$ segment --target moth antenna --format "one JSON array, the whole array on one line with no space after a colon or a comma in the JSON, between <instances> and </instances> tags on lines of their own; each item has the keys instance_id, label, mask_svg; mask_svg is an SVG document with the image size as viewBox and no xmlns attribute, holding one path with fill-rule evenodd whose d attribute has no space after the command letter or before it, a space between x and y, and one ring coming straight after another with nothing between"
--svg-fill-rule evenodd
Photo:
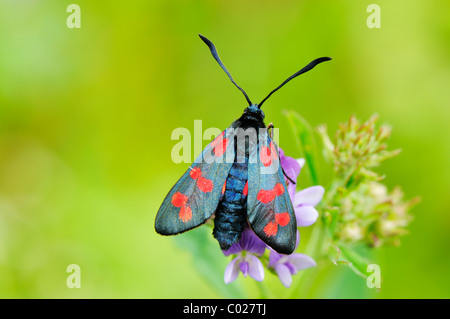
<instances>
[{"instance_id":1,"label":"moth antenna","mask_svg":"<svg viewBox=\"0 0 450 319\"><path fill-rule=\"evenodd\" d=\"M331 58L329 57L323 57L316 59L311 62L300 70L292 75L288 78L276 88L272 91L258 104L258 108L261 108L262 105L271 95L282 87L291 80L300 75L312 69L317 65L323 62L331 60Z\"/></svg>"},{"instance_id":2,"label":"moth antenna","mask_svg":"<svg viewBox=\"0 0 450 319\"><path fill-rule=\"evenodd\" d=\"M231 81L244 95L250 107L252 103L249 98L245 91L235 82L233 78L220 59L217 52L216 48L212 42L208 39L200 34L199 35L199 36L205 43L209 48L215 60L216 60L223 70L228 76Z\"/></svg>"}]
</instances>

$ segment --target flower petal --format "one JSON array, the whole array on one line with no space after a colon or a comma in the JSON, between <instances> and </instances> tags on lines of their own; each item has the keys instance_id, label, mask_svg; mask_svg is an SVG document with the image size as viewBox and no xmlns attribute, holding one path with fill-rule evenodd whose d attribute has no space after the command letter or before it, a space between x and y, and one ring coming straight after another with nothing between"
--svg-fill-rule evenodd
<instances>
[{"instance_id":1,"label":"flower petal","mask_svg":"<svg viewBox=\"0 0 450 319\"><path fill-rule=\"evenodd\" d=\"M244 260L239 263L239 268L242 273L244 277L247 277L249 269L249 264L248 262Z\"/></svg>"},{"instance_id":2,"label":"flower petal","mask_svg":"<svg viewBox=\"0 0 450 319\"><path fill-rule=\"evenodd\" d=\"M246 251L253 253L257 255L263 255L266 247L266 245L250 228L246 227L242 233L239 242L235 243L227 250L222 250L223 254L226 256L237 254L245 250Z\"/></svg>"},{"instance_id":3,"label":"flower petal","mask_svg":"<svg viewBox=\"0 0 450 319\"><path fill-rule=\"evenodd\" d=\"M275 266L277 263L284 255L281 254L277 252L272 249L270 249L269 262L268 267L275 267Z\"/></svg>"},{"instance_id":4,"label":"flower petal","mask_svg":"<svg viewBox=\"0 0 450 319\"><path fill-rule=\"evenodd\" d=\"M315 206L322 200L325 190L322 186L314 186L307 188L300 191L295 194L294 207L302 205Z\"/></svg>"},{"instance_id":5,"label":"flower petal","mask_svg":"<svg viewBox=\"0 0 450 319\"><path fill-rule=\"evenodd\" d=\"M305 163L305 159L304 158L300 158L296 160L300 166L300 170L301 169L304 167Z\"/></svg>"},{"instance_id":6,"label":"flower petal","mask_svg":"<svg viewBox=\"0 0 450 319\"><path fill-rule=\"evenodd\" d=\"M296 184L294 184L289 181L287 183L287 189L291 202L294 203L296 187Z\"/></svg>"},{"instance_id":7,"label":"flower petal","mask_svg":"<svg viewBox=\"0 0 450 319\"><path fill-rule=\"evenodd\" d=\"M264 278L264 268L260 260L256 256L252 255L247 255L246 258L248 262L249 266L248 271L249 276L258 281L262 281Z\"/></svg>"},{"instance_id":8,"label":"flower petal","mask_svg":"<svg viewBox=\"0 0 450 319\"><path fill-rule=\"evenodd\" d=\"M297 228L296 238L296 242L295 249L297 249L300 241L300 233L298 229Z\"/></svg>"},{"instance_id":9,"label":"flower petal","mask_svg":"<svg viewBox=\"0 0 450 319\"><path fill-rule=\"evenodd\" d=\"M301 169L301 165L299 161L291 157L285 155L283 150L279 147L280 163L285 172L292 180L296 181L298 176L300 173Z\"/></svg>"},{"instance_id":10,"label":"flower petal","mask_svg":"<svg viewBox=\"0 0 450 319\"><path fill-rule=\"evenodd\" d=\"M315 261L310 257L306 255L302 254L295 253L291 255L290 254L289 262L295 267L297 271L309 268L314 267L317 265Z\"/></svg>"},{"instance_id":11,"label":"flower petal","mask_svg":"<svg viewBox=\"0 0 450 319\"><path fill-rule=\"evenodd\" d=\"M224 280L225 284L228 284L235 280L238 276L239 272L239 262L241 258L238 257L233 259L230 262L227 266L224 273Z\"/></svg>"},{"instance_id":12,"label":"flower petal","mask_svg":"<svg viewBox=\"0 0 450 319\"><path fill-rule=\"evenodd\" d=\"M271 268L275 268L275 267L278 263L282 264L287 261L288 261L290 256L294 255L296 254L287 255L278 253L276 251L269 247L270 254L269 257L269 262L268 267ZM296 240L296 244L295 248L296 250L298 246L300 241L300 233L298 229L297 228Z\"/></svg>"},{"instance_id":13,"label":"flower petal","mask_svg":"<svg viewBox=\"0 0 450 319\"><path fill-rule=\"evenodd\" d=\"M309 226L315 223L319 215L319 214L315 208L311 206L301 206L296 208L295 209L295 213L297 221L297 226Z\"/></svg>"},{"instance_id":14,"label":"flower petal","mask_svg":"<svg viewBox=\"0 0 450 319\"><path fill-rule=\"evenodd\" d=\"M291 273L289 269L286 265L282 264L279 264L275 266L275 270L280 280L285 287L289 288L292 283L292 278Z\"/></svg>"},{"instance_id":15,"label":"flower petal","mask_svg":"<svg viewBox=\"0 0 450 319\"><path fill-rule=\"evenodd\" d=\"M241 235L240 244L242 247L242 249L252 253L260 256L263 255L266 247L266 244L255 234L253 230L249 228L245 228Z\"/></svg>"},{"instance_id":16,"label":"flower petal","mask_svg":"<svg viewBox=\"0 0 450 319\"><path fill-rule=\"evenodd\" d=\"M280 163L283 168L288 176L295 181L300 173L301 167L298 161L293 158L288 156L284 156L284 158L280 159Z\"/></svg>"},{"instance_id":17,"label":"flower petal","mask_svg":"<svg viewBox=\"0 0 450 319\"><path fill-rule=\"evenodd\" d=\"M235 255L243 251L243 249L240 244L240 242L236 242L238 243L234 243L228 250L222 250L223 254L226 256Z\"/></svg>"}]
</instances>

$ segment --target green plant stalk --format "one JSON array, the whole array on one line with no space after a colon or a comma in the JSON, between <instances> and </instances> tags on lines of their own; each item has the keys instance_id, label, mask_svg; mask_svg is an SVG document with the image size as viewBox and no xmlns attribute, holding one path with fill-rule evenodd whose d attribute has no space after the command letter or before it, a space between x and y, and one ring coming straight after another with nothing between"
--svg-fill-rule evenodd
<instances>
[{"instance_id":1,"label":"green plant stalk","mask_svg":"<svg viewBox=\"0 0 450 319\"><path fill-rule=\"evenodd\" d=\"M318 221L320 222L314 228L305 250L305 254L313 258L319 266L322 259L326 258L323 247L328 237L325 225L322 221ZM305 298L318 272L318 268L314 268L306 270L301 271L295 276L297 277L292 287L286 291L286 297L292 299Z\"/></svg>"},{"instance_id":2,"label":"green plant stalk","mask_svg":"<svg viewBox=\"0 0 450 319\"><path fill-rule=\"evenodd\" d=\"M317 264L316 268L300 271L296 276L296 280L291 288L286 293L286 298L296 299L306 297L320 269L319 268L323 260L327 260L327 255L325 247L326 243L331 240L330 235L324 222L323 218L319 218L315 225L305 249L305 254L309 256L315 260ZM318 207L319 212L323 214L326 207L331 205L339 187L343 183L340 179L335 178L326 192L323 200Z\"/></svg>"}]
</instances>

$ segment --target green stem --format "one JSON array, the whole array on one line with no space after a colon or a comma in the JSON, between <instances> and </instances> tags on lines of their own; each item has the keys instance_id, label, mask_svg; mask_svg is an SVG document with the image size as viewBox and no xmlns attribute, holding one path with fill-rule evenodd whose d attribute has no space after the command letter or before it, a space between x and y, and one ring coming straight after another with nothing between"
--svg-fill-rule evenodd
<instances>
[{"instance_id":1,"label":"green stem","mask_svg":"<svg viewBox=\"0 0 450 319\"><path fill-rule=\"evenodd\" d=\"M326 259L327 255L324 246L329 237L326 226L322 218L319 219L312 232L305 250L305 254L309 256L315 260L318 266L317 268L310 269L299 272L296 276L297 278L293 286L288 290L287 295L288 298L304 298L310 289L319 271L318 267L319 267L323 259ZM338 188L341 183L339 180L334 180L328 189L323 200L317 209L322 213L324 212L326 207L332 204Z\"/></svg>"},{"instance_id":2,"label":"green stem","mask_svg":"<svg viewBox=\"0 0 450 319\"><path fill-rule=\"evenodd\" d=\"M325 256L323 253L323 248L325 241L327 237L325 226L321 221L313 230L305 251L305 254L311 257L319 264L320 260ZM293 286L287 291L287 297L292 299L303 298L306 296L309 289L313 282L313 279L317 276L318 269L313 268L299 272L297 275L297 279Z\"/></svg>"}]
</instances>

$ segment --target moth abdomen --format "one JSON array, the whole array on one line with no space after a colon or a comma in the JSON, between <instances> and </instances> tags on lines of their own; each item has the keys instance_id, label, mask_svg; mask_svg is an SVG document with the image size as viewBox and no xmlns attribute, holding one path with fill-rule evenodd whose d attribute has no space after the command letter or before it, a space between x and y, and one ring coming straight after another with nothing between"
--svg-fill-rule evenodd
<instances>
[{"instance_id":1,"label":"moth abdomen","mask_svg":"<svg viewBox=\"0 0 450 319\"><path fill-rule=\"evenodd\" d=\"M217 239L222 250L228 250L231 246L233 244L239 241L242 232L247 224L246 211L247 184L248 170L247 163L236 163L235 161L228 175L224 189L224 194L218 206L215 214L213 235Z\"/></svg>"},{"instance_id":2,"label":"moth abdomen","mask_svg":"<svg viewBox=\"0 0 450 319\"><path fill-rule=\"evenodd\" d=\"M246 219L246 210L244 205L231 204L225 201L221 201L215 214L213 235L217 239L222 250L227 250L235 243L239 241L241 234L245 227L247 222Z\"/></svg>"}]
</instances>

